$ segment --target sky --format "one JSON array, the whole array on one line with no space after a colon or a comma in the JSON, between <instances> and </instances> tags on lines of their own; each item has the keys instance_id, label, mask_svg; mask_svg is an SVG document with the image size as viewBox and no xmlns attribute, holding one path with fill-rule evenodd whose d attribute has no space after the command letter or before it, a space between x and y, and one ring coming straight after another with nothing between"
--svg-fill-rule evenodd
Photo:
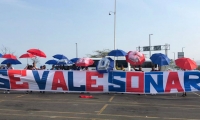
<instances>
[{"instance_id":1,"label":"sky","mask_svg":"<svg viewBox=\"0 0 200 120\"><path fill-rule=\"evenodd\" d=\"M114 49L114 14L109 15L110 11L114 12L114 0L0 0L0 49L4 46L15 52L18 57L26 52L28 49L35 48L42 50L47 56L47 58L40 58L40 64L44 64L48 60L53 58L52 56L56 54L63 54L70 59L76 57L76 44L77 42L78 53L78 57L87 57L87 54L94 54L94 50ZM116 0L116 48L121 49L127 52L134 50L139 46L149 46L149 34L151 34L151 46L158 45L170 44L170 49L168 52L168 57L174 59L174 51L176 60L177 56L177 52L181 52L183 47L184 47L185 56L196 60L200 60L200 53L199 55L200 47L200 17L199 13L200 9L199 5L200 1L198 0ZM166 53L163 49L162 51L152 51L152 53ZM24 64L26 64L27 59L18 59ZM149 55L149 52L142 52L145 54ZM0 59L1 62L4 59Z\"/></svg>"}]
</instances>

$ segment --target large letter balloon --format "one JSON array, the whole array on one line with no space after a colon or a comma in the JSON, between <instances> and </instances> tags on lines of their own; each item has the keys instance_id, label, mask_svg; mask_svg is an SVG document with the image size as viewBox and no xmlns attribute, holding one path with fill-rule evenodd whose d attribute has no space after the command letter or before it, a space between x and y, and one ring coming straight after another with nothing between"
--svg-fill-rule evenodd
<instances>
[{"instance_id":1,"label":"large letter balloon","mask_svg":"<svg viewBox=\"0 0 200 120\"><path fill-rule=\"evenodd\" d=\"M96 67L97 71L97 72L102 73L107 73L112 70L113 70L114 66L114 60L113 60L109 57L104 57L106 58L102 58L98 63Z\"/></svg>"}]
</instances>

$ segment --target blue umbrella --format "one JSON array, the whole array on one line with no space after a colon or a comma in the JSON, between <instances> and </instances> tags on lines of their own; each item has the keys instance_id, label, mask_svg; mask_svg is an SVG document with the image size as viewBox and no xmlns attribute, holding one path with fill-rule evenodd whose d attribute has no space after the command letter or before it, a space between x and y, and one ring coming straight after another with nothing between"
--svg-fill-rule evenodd
<instances>
[{"instance_id":1,"label":"blue umbrella","mask_svg":"<svg viewBox=\"0 0 200 120\"><path fill-rule=\"evenodd\" d=\"M69 60L67 63L69 65L71 65L75 63Z\"/></svg>"},{"instance_id":2,"label":"blue umbrella","mask_svg":"<svg viewBox=\"0 0 200 120\"><path fill-rule=\"evenodd\" d=\"M118 50L113 50L107 54L109 55L107 56L126 56L127 54L125 51L117 49Z\"/></svg>"},{"instance_id":3,"label":"blue umbrella","mask_svg":"<svg viewBox=\"0 0 200 120\"><path fill-rule=\"evenodd\" d=\"M44 64L55 65L59 62L58 61L54 60L53 60L49 60Z\"/></svg>"},{"instance_id":4,"label":"blue umbrella","mask_svg":"<svg viewBox=\"0 0 200 120\"><path fill-rule=\"evenodd\" d=\"M66 65L64 64L69 65L75 64L73 62L68 60L69 61L63 60L65 61L60 61L56 64L61 65Z\"/></svg>"},{"instance_id":5,"label":"blue umbrella","mask_svg":"<svg viewBox=\"0 0 200 120\"><path fill-rule=\"evenodd\" d=\"M68 60L69 59L65 56L61 54L57 54L53 56L54 58L59 59L59 60L64 59Z\"/></svg>"},{"instance_id":6,"label":"blue umbrella","mask_svg":"<svg viewBox=\"0 0 200 120\"><path fill-rule=\"evenodd\" d=\"M161 66L165 65L169 65L170 63L170 59L165 55L161 53L156 53L154 54L150 57L150 58L152 62L152 63L157 64Z\"/></svg>"},{"instance_id":7,"label":"blue umbrella","mask_svg":"<svg viewBox=\"0 0 200 120\"><path fill-rule=\"evenodd\" d=\"M0 52L0 58L3 56Z\"/></svg>"},{"instance_id":8,"label":"blue umbrella","mask_svg":"<svg viewBox=\"0 0 200 120\"><path fill-rule=\"evenodd\" d=\"M14 64L21 64L21 62L16 59L8 59L4 60L1 64L9 64L7 63Z\"/></svg>"},{"instance_id":9,"label":"blue umbrella","mask_svg":"<svg viewBox=\"0 0 200 120\"><path fill-rule=\"evenodd\" d=\"M69 60L72 62L75 63L80 59L78 58L74 58Z\"/></svg>"},{"instance_id":10,"label":"blue umbrella","mask_svg":"<svg viewBox=\"0 0 200 120\"><path fill-rule=\"evenodd\" d=\"M97 72L102 73L107 73L111 71L112 69L113 71L114 65L114 60L113 60L109 57L105 57L107 58L102 58L98 63L96 67Z\"/></svg>"}]
</instances>

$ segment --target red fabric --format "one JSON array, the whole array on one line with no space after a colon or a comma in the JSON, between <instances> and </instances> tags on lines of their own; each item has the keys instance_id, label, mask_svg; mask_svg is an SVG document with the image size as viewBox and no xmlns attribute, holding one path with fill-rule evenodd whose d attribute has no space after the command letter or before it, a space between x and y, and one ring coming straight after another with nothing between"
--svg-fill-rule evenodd
<instances>
[{"instance_id":1,"label":"red fabric","mask_svg":"<svg viewBox=\"0 0 200 120\"><path fill-rule=\"evenodd\" d=\"M129 51L127 55L126 56L126 61L130 63L132 65L140 65L144 63L145 59L145 58L144 54L141 53L137 51Z\"/></svg>"},{"instance_id":2,"label":"red fabric","mask_svg":"<svg viewBox=\"0 0 200 120\"><path fill-rule=\"evenodd\" d=\"M78 96L81 98L93 98L93 96L91 95L89 96L83 95Z\"/></svg>"},{"instance_id":3,"label":"red fabric","mask_svg":"<svg viewBox=\"0 0 200 120\"><path fill-rule=\"evenodd\" d=\"M76 66L83 66L84 67L92 65L94 62L92 59L88 58L81 58L76 62Z\"/></svg>"},{"instance_id":4,"label":"red fabric","mask_svg":"<svg viewBox=\"0 0 200 120\"><path fill-rule=\"evenodd\" d=\"M15 56L11 54L5 54L1 57L3 58L12 59L17 59L16 56Z\"/></svg>"},{"instance_id":5,"label":"red fabric","mask_svg":"<svg viewBox=\"0 0 200 120\"><path fill-rule=\"evenodd\" d=\"M22 55L18 58L31 58L35 57L35 56L29 53L27 53Z\"/></svg>"},{"instance_id":6,"label":"red fabric","mask_svg":"<svg viewBox=\"0 0 200 120\"><path fill-rule=\"evenodd\" d=\"M180 58L176 60L175 61L176 65L182 69L191 70L198 68L197 67L197 66L196 62L192 60L189 58Z\"/></svg>"},{"instance_id":7,"label":"red fabric","mask_svg":"<svg viewBox=\"0 0 200 120\"><path fill-rule=\"evenodd\" d=\"M46 58L46 56L44 52L38 49L29 49L27 52L37 56Z\"/></svg>"}]
</instances>

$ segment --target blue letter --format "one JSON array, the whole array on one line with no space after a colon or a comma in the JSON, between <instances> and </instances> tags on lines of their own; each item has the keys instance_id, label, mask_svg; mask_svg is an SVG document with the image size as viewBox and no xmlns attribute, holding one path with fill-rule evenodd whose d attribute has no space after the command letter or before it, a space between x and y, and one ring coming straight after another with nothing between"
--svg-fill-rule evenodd
<instances>
[{"instance_id":1,"label":"blue letter","mask_svg":"<svg viewBox=\"0 0 200 120\"><path fill-rule=\"evenodd\" d=\"M191 87L190 86L194 87L195 89L200 90L200 86L196 85L200 83L200 72L184 72L184 83L185 91L191 91ZM189 78L190 75L193 76L199 77L197 79L193 78Z\"/></svg>"},{"instance_id":2,"label":"blue letter","mask_svg":"<svg viewBox=\"0 0 200 120\"><path fill-rule=\"evenodd\" d=\"M74 87L73 77L73 73L74 72L70 71L68 73L68 83L69 91L85 91L85 85L81 85L80 87ZM83 79L85 79L84 77Z\"/></svg>"},{"instance_id":3,"label":"blue letter","mask_svg":"<svg viewBox=\"0 0 200 120\"><path fill-rule=\"evenodd\" d=\"M1 88L10 89L10 84L9 79L7 79L0 77L0 84L1 82L0 87ZM2 75L3 76L8 76L7 70L0 70L0 76Z\"/></svg>"},{"instance_id":4,"label":"blue letter","mask_svg":"<svg viewBox=\"0 0 200 120\"><path fill-rule=\"evenodd\" d=\"M109 72L108 77L108 82L116 85L119 85L119 87L114 87L114 85L109 85L108 88L109 86L109 91L121 92L125 92L125 82L123 81L119 81L121 80L114 79L114 76L118 76L122 78L126 78L126 72Z\"/></svg>"},{"instance_id":5,"label":"blue letter","mask_svg":"<svg viewBox=\"0 0 200 120\"><path fill-rule=\"evenodd\" d=\"M44 71L42 77L42 79L40 79L38 72L38 71L33 70L32 72L36 82L37 83L40 90L45 90L47 78L49 73L49 71Z\"/></svg>"},{"instance_id":6,"label":"blue letter","mask_svg":"<svg viewBox=\"0 0 200 120\"><path fill-rule=\"evenodd\" d=\"M150 93L150 84L152 84L152 85L158 93L161 92L163 93L164 92L163 83L163 72L146 72L145 75L145 93ZM155 81L152 77L151 77L152 74L156 74L157 76L157 85Z\"/></svg>"}]
</instances>

